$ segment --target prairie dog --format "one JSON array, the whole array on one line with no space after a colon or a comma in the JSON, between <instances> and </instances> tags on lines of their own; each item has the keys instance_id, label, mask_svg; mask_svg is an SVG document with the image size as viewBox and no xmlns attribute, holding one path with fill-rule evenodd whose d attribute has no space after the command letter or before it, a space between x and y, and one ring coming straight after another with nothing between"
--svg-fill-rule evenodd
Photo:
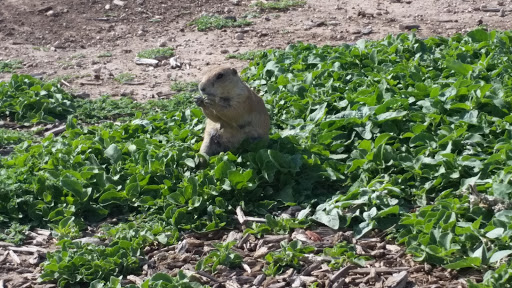
<instances>
[{"instance_id":1,"label":"prairie dog","mask_svg":"<svg viewBox=\"0 0 512 288\"><path fill-rule=\"evenodd\" d=\"M203 77L199 84L199 88L201 95L195 98L195 103L200 107L207 118L203 142L201 147L200 152L210 156L225 152L236 147L245 139L257 140L260 139L268 139L270 127L270 118L265 106L264 101L241 80L235 68L227 67L217 67L208 71Z\"/></svg>"}]
</instances>

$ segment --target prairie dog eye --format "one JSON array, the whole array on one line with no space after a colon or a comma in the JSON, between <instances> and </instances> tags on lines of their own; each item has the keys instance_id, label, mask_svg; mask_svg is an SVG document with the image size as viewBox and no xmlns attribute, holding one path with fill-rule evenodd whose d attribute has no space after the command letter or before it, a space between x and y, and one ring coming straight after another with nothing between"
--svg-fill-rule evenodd
<instances>
[{"instance_id":1,"label":"prairie dog eye","mask_svg":"<svg viewBox=\"0 0 512 288\"><path fill-rule=\"evenodd\" d=\"M220 79L223 78L224 74L223 73L219 73L216 77L216 79Z\"/></svg>"}]
</instances>

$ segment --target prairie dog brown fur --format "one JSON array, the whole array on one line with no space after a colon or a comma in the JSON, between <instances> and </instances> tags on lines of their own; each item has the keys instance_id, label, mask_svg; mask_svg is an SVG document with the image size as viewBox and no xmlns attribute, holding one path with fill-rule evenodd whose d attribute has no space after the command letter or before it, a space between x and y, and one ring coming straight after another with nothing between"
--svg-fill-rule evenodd
<instances>
[{"instance_id":1,"label":"prairie dog brown fur","mask_svg":"<svg viewBox=\"0 0 512 288\"><path fill-rule=\"evenodd\" d=\"M199 89L202 96L196 97L195 102L200 107L207 118L203 142L199 151L209 156L218 154L237 147L244 139L258 140L259 139L268 139L270 127L270 118L265 106L264 101L241 80L235 68L227 67L217 67L208 71L203 77L199 85Z\"/></svg>"}]
</instances>

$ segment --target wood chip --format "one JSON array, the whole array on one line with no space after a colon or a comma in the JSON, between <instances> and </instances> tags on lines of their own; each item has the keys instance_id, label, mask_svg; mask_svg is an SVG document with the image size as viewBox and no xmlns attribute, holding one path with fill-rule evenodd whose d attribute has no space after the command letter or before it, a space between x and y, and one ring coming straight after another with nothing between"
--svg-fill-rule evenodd
<instances>
[{"instance_id":1,"label":"wood chip","mask_svg":"<svg viewBox=\"0 0 512 288\"><path fill-rule=\"evenodd\" d=\"M372 269L375 269L375 272L381 274L389 274L398 273L402 271L406 271L410 268L408 267L399 267L387 268L383 267L385 268L362 268L354 269L349 272L352 274L359 274L364 275L372 273Z\"/></svg>"},{"instance_id":2,"label":"wood chip","mask_svg":"<svg viewBox=\"0 0 512 288\"><path fill-rule=\"evenodd\" d=\"M266 256L269 251L269 249L265 246L264 246L260 248L254 253L253 257L257 259L260 259Z\"/></svg>"},{"instance_id":3,"label":"wood chip","mask_svg":"<svg viewBox=\"0 0 512 288\"><path fill-rule=\"evenodd\" d=\"M139 286L144 282L143 280L138 277L134 275L128 275L126 278L134 283Z\"/></svg>"},{"instance_id":4,"label":"wood chip","mask_svg":"<svg viewBox=\"0 0 512 288\"><path fill-rule=\"evenodd\" d=\"M55 136L62 134L65 130L66 132L66 126L61 126L52 129L44 133L45 138L46 137L51 134L53 134Z\"/></svg>"},{"instance_id":5,"label":"wood chip","mask_svg":"<svg viewBox=\"0 0 512 288\"><path fill-rule=\"evenodd\" d=\"M47 253L47 249L35 246L26 246L22 247L7 247L8 250L20 252L33 253Z\"/></svg>"},{"instance_id":6,"label":"wood chip","mask_svg":"<svg viewBox=\"0 0 512 288\"><path fill-rule=\"evenodd\" d=\"M230 280L228 281L224 284L226 288L240 288L241 286L237 283L235 282L237 281Z\"/></svg>"},{"instance_id":7,"label":"wood chip","mask_svg":"<svg viewBox=\"0 0 512 288\"><path fill-rule=\"evenodd\" d=\"M408 273L407 271L403 271L397 274L393 274L393 276L389 277L384 284L384 287L389 288L404 288L407 282L408 278Z\"/></svg>"},{"instance_id":8,"label":"wood chip","mask_svg":"<svg viewBox=\"0 0 512 288\"><path fill-rule=\"evenodd\" d=\"M342 268L337 272L333 275L331 277L329 280L333 283L338 282L338 280L347 276L349 272L355 268L357 268L353 265L348 265Z\"/></svg>"},{"instance_id":9,"label":"wood chip","mask_svg":"<svg viewBox=\"0 0 512 288\"><path fill-rule=\"evenodd\" d=\"M9 255L15 264L17 265L21 264L21 261L17 255L11 250L7 251L9 252Z\"/></svg>"},{"instance_id":10,"label":"wood chip","mask_svg":"<svg viewBox=\"0 0 512 288\"><path fill-rule=\"evenodd\" d=\"M140 58L136 57L134 61L135 61L135 64L140 65L146 65L156 67L158 65L159 61L154 59Z\"/></svg>"},{"instance_id":11,"label":"wood chip","mask_svg":"<svg viewBox=\"0 0 512 288\"><path fill-rule=\"evenodd\" d=\"M124 85L133 85L131 86L139 85L143 85L147 83L143 82L138 82L129 81L121 83Z\"/></svg>"},{"instance_id":12,"label":"wood chip","mask_svg":"<svg viewBox=\"0 0 512 288\"><path fill-rule=\"evenodd\" d=\"M100 80L100 82L86 81L79 81L78 84L81 85L88 85L99 86L103 84Z\"/></svg>"},{"instance_id":13,"label":"wood chip","mask_svg":"<svg viewBox=\"0 0 512 288\"><path fill-rule=\"evenodd\" d=\"M0 241L0 247L11 247L15 246L15 245L11 243L5 242Z\"/></svg>"},{"instance_id":14,"label":"wood chip","mask_svg":"<svg viewBox=\"0 0 512 288\"><path fill-rule=\"evenodd\" d=\"M266 277L265 274L261 274L259 275L255 278L255 279L253 283L253 285L257 287L261 286L261 284L265 281Z\"/></svg>"}]
</instances>

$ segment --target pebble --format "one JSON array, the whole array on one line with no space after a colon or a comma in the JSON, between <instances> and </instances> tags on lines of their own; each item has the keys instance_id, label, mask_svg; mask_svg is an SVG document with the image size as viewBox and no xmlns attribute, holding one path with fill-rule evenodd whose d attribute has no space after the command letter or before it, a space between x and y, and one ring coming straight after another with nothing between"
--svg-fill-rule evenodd
<instances>
[{"instance_id":1,"label":"pebble","mask_svg":"<svg viewBox=\"0 0 512 288\"><path fill-rule=\"evenodd\" d=\"M500 9L499 16L500 17L505 17L505 13L504 9Z\"/></svg>"},{"instance_id":2,"label":"pebble","mask_svg":"<svg viewBox=\"0 0 512 288\"><path fill-rule=\"evenodd\" d=\"M221 55L222 54L226 54L229 53L229 50L227 49L224 49L220 50Z\"/></svg>"},{"instance_id":3,"label":"pebble","mask_svg":"<svg viewBox=\"0 0 512 288\"><path fill-rule=\"evenodd\" d=\"M110 10L111 7L110 4L107 4L105 7L106 10Z\"/></svg>"},{"instance_id":4,"label":"pebble","mask_svg":"<svg viewBox=\"0 0 512 288\"><path fill-rule=\"evenodd\" d=\"M233 11L234 10L230 7L226 7L224 10L225 13L232 13Z\"/></svg>"},{"instance_id":5,"label":"pebble","mask_svg":"<svg viewBox=\"0 0 512 288\"><path fill-rule=\"evenodd\" d=\"M164 40L163 40L158 43L158 47L166 47L167 46L167 42Z\"/></svg>"},{"instance_id":6,"label":"pebble","mask_svg":"<svg viewBox=\"0 0 512 288\"><path fill-rule=\"evenodd\" d=\"M51 10L47 12L46 15L50 17L52 17L56 16L56 15L55 11Z\"/></svg>"},{"instance_id":7,"label":"pebble","mask_svg":"<svg viewBox=\"0 0 512 288\"><path fill-rule=\"evenodd\" d=\"M113 3L114 4L122 7L123 6L127 3L126 2L119 0L114 0Z\"/></svg>"},{"instance_id":8,"label":"pebble","mask_svg":"<svg viewBox=\"0 0 512 288\"><path fill-rule=\"evenodd\" d=\"M238 33L235 35L235 39L238 40L244 40L244 34L242 33Z\"/></svg>"},{"instance_id":9,"label":"pebble","mask_svg":"<svg viewBox=\"0 0 512 288\"><path fill-rule=\"evenodd\" d=\"M232 0L230 1L233 5L238 6L241 4L241 0Z\"/></svg>"}]
</instances>

